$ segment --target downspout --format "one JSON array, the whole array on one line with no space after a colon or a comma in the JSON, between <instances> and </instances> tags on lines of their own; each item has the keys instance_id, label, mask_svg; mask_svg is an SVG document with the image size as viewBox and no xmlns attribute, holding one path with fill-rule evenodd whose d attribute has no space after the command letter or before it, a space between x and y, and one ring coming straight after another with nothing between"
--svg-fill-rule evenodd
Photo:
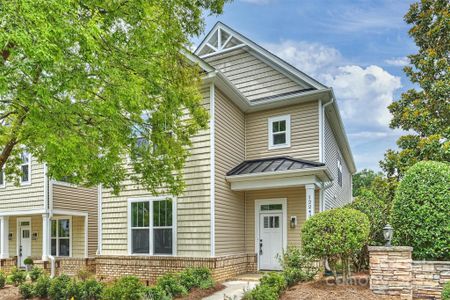
<instances>
[{"instance_id":1,"label":"downspout","mask_svg":"<svg viewBox=\"0 0 450 300\"><path fill-rule=\"evenodd\" d=\"M50 244L50 237L47 235L50 231L49 226L51 226L50 220L53 214L51 208L50 210L50 205L51 201L50 200L53 196L52 190L52 186L53 182L48 177L47 166L48 165L44 164L44 213L46 217L45 223L46 221L47 225L45 226L47 230L47 234L43 236L47 236L47 245L45 251L46 251L45 255L50 261L51 268L50 275L51 278L55 277L56 270L55 259L51 254L49 250Z\"/></svg>"}]
</instances>

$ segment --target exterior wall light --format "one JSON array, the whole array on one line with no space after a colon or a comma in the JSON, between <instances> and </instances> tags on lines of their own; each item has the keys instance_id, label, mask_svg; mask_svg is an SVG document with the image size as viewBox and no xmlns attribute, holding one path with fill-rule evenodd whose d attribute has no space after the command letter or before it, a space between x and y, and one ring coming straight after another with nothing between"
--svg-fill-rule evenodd
<instances>
[{"instance_id":1,"label":"exterior wall light","mask_svg":"<svg viewBox=\"0 0 450 300\"><path fill-rule=\"evenodd\" d=\"M392 226L388 224L383 228L383 232L384 238L386 241L385 247L391 247L391 243L393 236L393 232L394 230Z\"/></svg>"},{"instance_id":2,"label":"exterior wall light","mask_svg":"<svg viewBox=\"0 0 450 300\"><path fill-rule=\"evenodd\" d=\"M290 228L292 229L296 228L297 224L297 217L295 216L291 216L290 221Z\"/></svg>"}]
</instances>

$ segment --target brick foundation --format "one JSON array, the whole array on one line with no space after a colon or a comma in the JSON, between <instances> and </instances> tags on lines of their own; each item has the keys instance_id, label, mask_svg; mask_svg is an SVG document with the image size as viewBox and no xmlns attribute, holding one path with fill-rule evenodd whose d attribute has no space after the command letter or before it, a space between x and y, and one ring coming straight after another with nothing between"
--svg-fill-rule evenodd
<instances>
[{"instance_id":1,"label":"brick foundation","mask_svg":"<svg viewBox=\"0 0 450 300\"><path fill-rule=\"evenodd\" d=\"M186 268L193 267L208 267L212 272L213 278L218 281L222 281L247 272L256 272L256 255L243 254L241 255L234 255L210 258L192 257L175 257L117 256L96 256L96 275L105 279L109 280L126 275L134 275L149 283L153 283L157 277L169 272L179 272Z\"/></svg>"},{"instance_id":2,"label":"brick foundation","mask_svg":"<svg viewBox=\"0 0 450 300\"><path fill-rule=\"evenodd\" d=\"M441 292L444 284L450 280L450 262L438 261L413 261L411 256L413 248L409 247L369 247L370 267L370 288L376 294L388 299L441 299Z\"/></svg>"}]
</instances>

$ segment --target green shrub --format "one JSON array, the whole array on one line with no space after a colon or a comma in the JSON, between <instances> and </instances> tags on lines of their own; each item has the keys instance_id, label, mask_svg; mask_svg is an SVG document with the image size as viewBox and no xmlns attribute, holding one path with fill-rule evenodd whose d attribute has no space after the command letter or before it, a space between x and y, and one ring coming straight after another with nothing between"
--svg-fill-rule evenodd
<instances>
[{"instance_id":1,"label":"green shrub","mask_svg":"<svg viewBox=\"0 0 450 300\"><path fill-rule=\"evenodd\" d=\"M27 276L26 272L15 267L14 267L11 272L10 279L13 285L17 287L26 281L26 276Z\"/></svg>"},{"instance_id":2,"label":"green shrub","mask_svg":"<svg viewBox=\"0 0 450 300\"><path fill-rule=\"evenodd\" d=\"M267 285L262 285L262 284L257 286L252 290L244 293L243 300L278 300L279 296L275 288L271 287Z\"/></svg>"},{"instance_id":3,"label":"green shrub","mask_svg":"<svg viewBox=\"0 0 450 300\"><path fill-rule=\"evenodd\" d=\"M124 276L119 279L110 286L109 286L104 289L103 296L104 299L125 300L140 300L144 297L146 290L144 285L140 281L137 277L131 276Z\"/></svg>"},{"instance_id":4,"label":"green shrub","mask_svg":"<svg viewBox=\"0 0 450 300\"><path fill-rule=\"evenodd\" d=\"M283 270L282 275L284 276L287 286L291 286L299 282L303 282L312 280L313 279L315 275L314 273L306 272L303 270L295 268L287 268Z\"/></svg>"},{"instance_id":5,"label":"green shrub","mask_svg":"<svg viewBox=\"0 0 450 300\"><path fill-rule=\"evenodd\" d=\"M24 259L24 264L27 265L33 265L33 263L34 263L32 258L30 257L28 257Z\"/></svg>"},{"instance_id":6,"label":"green shrub","mask_svg":"<svg viewBox=\"0 0 450 300\"><path fill-rule=\"evenodd\" d=\"M35 284L34 287L34 295L37 297L44 298L48 297L51 279L50 281L50 277L44 274L37 279Z\"/></svg>"},{"instance_id":7,"label":"green shrub","mask_svg":"<svg viewBox=\"0 0 450 300\"><path fill-rule=\"evenodd\" d=\"M186 288L186 290L190 291L193 288L198 286L198 282L195 277L193 273L193 269L192 268L188 268L179 274L179 278L180 284Z\"/></svg>"},{"instance_id":8,"label":"green shrub","mask_svg":"<svg viewBox=\"0 0 450 300\"><path fill-rule=\"evenodd\" d=\"M33 297L33 289L34 289L32 284L30 283L22 283L19 287L19 292L23 298L24 299L29 299Z\"/></svg>"},{"instance_id":9,"label":"green shrub","mask_svg":"<svg viewBox=\"0 0 450 300\"><path fill-rule=\"evenodd\" d=\"M450 300L450 281L445 284L443 289L442 292L441 297L442 295L442 300Z\"/></svg>"},{"instance_id":10,"label":"green shrub","mask_svg":"<svg viewBox=\"0 0 450 300\"><path fill-rule=\"evenodd\" d=\"M77 274L77 278L81 280L82 281L84 281L94 276L93 275L87 268L82 268L78 270Z\"/></svg>"},{"instance_id":11,"label":"green shrub","mask_svg":"<svg viewBox=\"0 0 450 300\"><path fill-rule=\"evenodd\" d=\"M172 297L168 295L167 294L160 286L155 286L147 288L145 293L146 299L151 300L172 300Z\"/></svg>"},{"instance_id":12,"label":"green shrub","mask_svg":"<svg viewBox=\"0 0 450 300\"><path fill-rule=\"evenodd\" d=\"M272 288L279 294L286 289L287 285L285 278L282 273L271 272L267 274L266 274L261 278L260 283L262 285L266 285Z\"/></svg>"},{"instance_id":13,"label":"green shrub","mask_svg":"<svg viewBox=\"0 0 450 300\"><path fill-rule=\"evenodd\" d=\"M104 285L94 279L88 279L78 283L78 290L79 300L100 300L103 292Z\"/></svg>"},{"instance_id":14,"label":"green shrub","mask_svg":"<svg viewBox=\"0 0 450 300\"><path fill-rule=\"evenodd\" d=\"M35 266L30 270L29 274L28 274L32 282L34 282L43 274L43 270L40 268Z\"/></svg>"},{"instance_id":15,"label":"green shrub","mask_svg":"<svg viewBox=\"0 0 450 300\"><path fill-rule=\"evenodd\" d=\"M48 290L48 294L52 300L64 300L68 299L70 294L71 294L71 280L69 276L63 274L59 276L52 279L50 283L50 286Z\"/></svg>"},{"instance_id":16,"label":"green shrub","mask_svg":"<svg viewBox=\"0 0 450 300\"><path fill-rule=\"evenodd\" d=\"M3 272L0 272L0 289L3 289L5 287L6 281L6 277Z\"/></svg>"},{"instance_id":17,"label":"green shrub","mask_svg":"<svg viewBox=\"0 0 450 300\"><path fill-rule=\"evenodd\" d=\"M336 264L340 259L344 266L343 279L345 283L349 275L349 264L350 260L362 247L367 242L370 228L368 217L364 214L354 209L348 208L339 208L328 210L315 215L306 221L302 229L302 242L304 254L320 259L327 259L336 278Z\"/></svg>"},{"instance_id":18,"label":"green shrub","mask_svg":"<svg viewBox=\"0 0 450 300\"><path fill-rule=\"evenodd\" d=\"M193 270L193 274L196 281L197 282L196 287L198 287L202 289L206 289L210 288L214 286L214 281L212 277L211 271L207 268L203 267L199 268L194 268Z\"/></svg>"},{"instance_id":19,"label":"green shrub","mask_svg":"<svg viewBox=\"0 0 450 300\"><path fill-rule=\"evenodd\" d=\"M292 270L296 270L296 277L298 277L299 281L305 281L311 279L318 273L319 269L313 257L310 256L303 253L300 248L296 247L288 247L286 251L285 250L279 259L280 263L284 271L285 270L289 269L292 274Z\"/></svg>"},{"instance_id":20,"label":"green shrub","mask_svg":"<svg viewBox=\"0 0 450 300\"><path fill-rule=\"evenodd\" d=\"M419 260L423 259L430 260L450 260L450 191L449 187L450 177L450 164L446 163L427 161L423 161L414 165L408 170L398 186L393 202L391 218L391 224L394 229L393 244L398 245L409 246L413 247L413 258Z\"/></svg>"},{"instance_id":21,"label":"green shrub","mask_svg":"<svg viewBox=\"0 0 450 300\"><path fill-rule=\"evenodd\" d=\"M158 286L164 290L169 296L175 297L181 295L186 295L188 292L186 288L180 283L179 279L176 275L169 273L158 278L157 282L157 286Z\"/></svg>"}]
</instances>

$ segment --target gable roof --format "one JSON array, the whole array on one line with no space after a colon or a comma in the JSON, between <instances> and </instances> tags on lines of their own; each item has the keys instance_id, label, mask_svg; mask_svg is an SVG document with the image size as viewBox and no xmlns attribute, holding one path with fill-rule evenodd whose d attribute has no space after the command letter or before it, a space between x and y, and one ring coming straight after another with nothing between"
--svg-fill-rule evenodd
<instances>
[{"instance_id":1,"label":"gable roof","mask_svg":"<svg viewBox=\"0 0 450 300\"><path fill-rule=\"evenodd\" d=\"M282 59L262 47L233 29L219 21L215 25L203 40L194 52L198 56L203 59L213 56L218 55L241 48L245 48L253 54L261 59L275 69L285 74L294 80L302 84L306 84L316 89L325 89L327 87L318 81L304 73ZM222 44L222 38L224 34L229 37ZM231 40L234 43L230 44Z\"/></svg>"}]
</instances>

